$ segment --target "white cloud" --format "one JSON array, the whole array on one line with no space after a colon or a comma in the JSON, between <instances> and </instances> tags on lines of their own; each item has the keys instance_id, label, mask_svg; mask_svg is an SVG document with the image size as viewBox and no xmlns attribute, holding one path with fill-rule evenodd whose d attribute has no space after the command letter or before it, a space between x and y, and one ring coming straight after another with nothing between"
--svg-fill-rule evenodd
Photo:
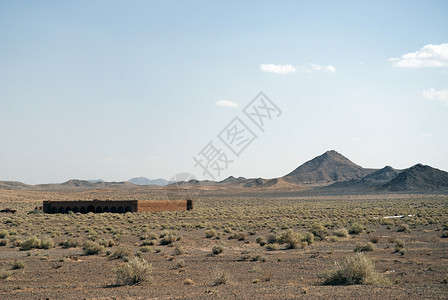
<instances>
[{"instance_id":1,"label":"white cloud","mask_svg":"<svg viewBox=\"0 0 448 300\"><path fill-rule=\"evenodd\" d=\"M336 68L334 66L330 65L326 66L322 66L318 64L316 64L310 63L311 68L316 71L326 71L334 73L336 72Z\"/></svg>"},{"instance_id":2,"label":"white cloud","mask_svg":"<svg viewBox=\"0 0 448 300\"><path fill-rule=\"evenodd\" d=\"M409 53L403 55L399 58L392 58L388 60L395 62L392 64L397 67L417 68L432 67L443 67L448 66L448 43L437 45L431 45L433 44L426 45L418 51Z\"/></svg>"},{"instance_id":3,"label":"white cloud","mask_svg":"<svg viewBox=\"0 0 448 300\"><path fill-rule=\"evenodd\" d=\"M424 97L430 100L433 100L441 102L447 105L448 105L448 89L444 90L436 90L433 88L431 88L427 90L424 90L422 94L423 94Z\"/></svg>"},{"instance_id":4,"label":"white cloud","mask_svg":"<svg viewBox=\"0 0 448 300\"><path fill-rule=\"evenodd\" d=\"M309 63L310 67L296 66L294 66L290 64L281 65L269 64L261 64L260 66L260 70L264 72L268 72L280 74L285 74L298 72L307 73L311 73L314 71L325 71L334 73L336 72L336 68L332 65L324 66L317 64Z\"/></svg>"},{"instance_id":5,"label":"white cloud","mask_svg":"<svg viewBox=\"0 0 448 300\"><path fill-rule=\"evenodd\" d=\"M215 103L216 106L232 108L238 107L238 104L234 102L227 100L220 100L216 102Z\"/></svg>"},{"instance_id":6,"label":"white cloud","mask_svg":"<svg viewBox=\"0 0 448 300\"><path fill-rule=\"evenodd\" d=\"M289 64L284 65L266 64L261 64L260 66L260 70L264 72L268 72L280 74L284 74L293 73L297 71L297 68Z\"/></svg>"}]
</instances>

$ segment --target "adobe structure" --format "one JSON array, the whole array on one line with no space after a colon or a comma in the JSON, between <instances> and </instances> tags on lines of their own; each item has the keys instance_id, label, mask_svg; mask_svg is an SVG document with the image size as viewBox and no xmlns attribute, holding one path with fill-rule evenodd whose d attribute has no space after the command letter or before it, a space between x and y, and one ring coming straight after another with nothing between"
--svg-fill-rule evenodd
<instances>
[{"instance_id":1,"label":"adobe structure","mask_svg":"<svg viewBox=\"0 0 448 300\"><path fill-rule=\"evenodd\" d=\"M192 200L173 200L161 201L139 200L89 200L85 201L82 200L78 201L44 201L42 209L46 213L67 213L71 211L75 213L115 213L138 212L151 212L172 211L189 210L193 209L193 204Z\"/></svg>"}]
</instances>

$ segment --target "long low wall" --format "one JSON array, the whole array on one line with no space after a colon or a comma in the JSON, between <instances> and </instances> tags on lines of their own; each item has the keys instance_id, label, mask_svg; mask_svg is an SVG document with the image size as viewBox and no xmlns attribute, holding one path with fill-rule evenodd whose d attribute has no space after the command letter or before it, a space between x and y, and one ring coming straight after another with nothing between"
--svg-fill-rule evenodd
<instances>
[{"instance_id":1,"label":"long low wall","mask_svg":"<svg viewBox=\"0 0 448 300\"><path fill-rule=\"evenodd\" d=\"M151 212L170 211L189 210L193 209L193 204L192 200L173 200L161 201L139 200L120 201L112 200L90 200L86 201L43 201L43 211L46 213L67 213L71 211L75 213L115 213L138 212Z\"/></svg>"}]
</instances>

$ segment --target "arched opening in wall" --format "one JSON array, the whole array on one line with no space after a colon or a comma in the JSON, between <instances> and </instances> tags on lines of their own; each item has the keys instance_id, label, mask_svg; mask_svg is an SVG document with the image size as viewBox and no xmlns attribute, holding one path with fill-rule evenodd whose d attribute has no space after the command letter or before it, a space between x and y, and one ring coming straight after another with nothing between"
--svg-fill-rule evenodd
<instances>
[{"instance_id":1,"label":"arched opening in wall","mask_svg":"<svg viewBox=\"0 0 448 300\"><path fill-rule=\"evenodd\" d=\"M112 213L116 213L117 211L116 207L111 207L110 213L111 212Z\"/></svg>"},{"instance_id":2,"label":"arched opening in wall","mask_svg":"<svg viewBox=\"0 0 448 300\"><path fill-rule=\"evenodd\" d=\"M65 211L64 207L60 207L58 211L60 213L64 213Z\"/></svg>"},{"instance_id":3,"label":"arched opening in wall","mask_svg":"<svg viewBox=\"0 0 448 300\"><path fill-rule=\"evenodd\" d=\"M193 201L191 200L187 200L187 210L192 210L193 208Z\"/></svg>"},{"instance_id":4,"label":"arched opening in wall","mask_svg":"<svg viewBox=\"0 0 448 300\"><path fill-rule=\"evenodd\" d=\"M74 207L73 210L74 213L78 213L79 212L79 208L78 207Z\"/></svg>"},{"instance_id":5,"label":"arched opening in wall","mask_svg":"<svg viewBox=\"0 0 448 300\"><path fill-rule=\"evenodd\" d=\"M128 205L125 209L125 212L131 212L131 209Z\"/></svg>"},{"instance_id":6,"label":"arched opening in wall","mask_svg":"<svg viewBox=\"0 0 448 300\"><path fill-rule=\"evenodd\" d=\"M110 211L109 207L105 206L107 207L104 207L103 212L106 213L110 212Z\"/></svg>"},{"instance_id":7,"label":"arched opening in wall","mask_svg":"<svg viewBox=\"0 0 448 300\"><path fill-rule=\"evenodd\" d=\"M71 211L72 210L71 207L67 207L65 211L67 213Z\"/></svg>"},{"instance_id":8,"label":"arched opening in wall","mask_svg":"<svg viewBox=\"0 0 448 300\"><path fill-rule=\"evenodd\" d=\"M101 207L97 207L95 210L96 213L102 213L103 211L103 209Z\"/></svg>"},{"instance_id":9,"label":"arched opening in wall","mask_svg":"<svg viewBox=\"0 0 448 300\"><path fill-rule=\"evenodd\" d=\"M118 209L118 213L124 213L124 210L122 206L119 206Z\"/></svg>"},{"instance_id":10,"label":"arched opening in wall","mask_svg":"<svg viewBox=\"0 0 448 300\"><path fill-rule=\"evenodd\" d=\"M51 212L52 213L57 213L57 208L56 207L52 207Z\"/></svg>"},{"instance_id":11,"label":"arched opening in wall","mask_svg":"<svg viewBox=\"0 0 448 300\"><path fill-rule=\"evenodd\" d=\"M91 205L90 204L87 208L87 212L93 212L91 213L95 212L95 208Z\"/></svg>"},{"instance_id":12,"label":"arched opening in wall","mask_svg":"<svg viewBox=\"0 0 448 300\"><path fill-rule=\"evenodd\" d=\"M87 211L85 207L81 207L80 210L81 213L83 214L87 213Z\"/></svg>"}]
</instances>

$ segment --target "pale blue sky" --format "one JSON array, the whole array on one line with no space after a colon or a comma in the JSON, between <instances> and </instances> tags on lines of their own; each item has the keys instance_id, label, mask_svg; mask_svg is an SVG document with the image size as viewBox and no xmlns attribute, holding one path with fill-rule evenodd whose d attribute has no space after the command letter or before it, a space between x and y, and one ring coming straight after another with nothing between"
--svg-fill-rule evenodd
<instances>
[{"instance_id":1,"label":"pale blue sky","mask_svg":"<svg viewBox=\"0 0 448 300\"><path fill-rule=\"evenodd\" d=\"M267 178L283 176L305 161L333 148L363 167L380 168L387 164L397 168L406 168L419 162L448 171L448 1L119 1L0 1L0 180L15 180L32 184L65 181L72 178L122 181L133 177L168 178L179 172L187 172L202 177L192 158L212 140L234 161L217 179L223 179L229 175ZM269 122L264 133L257 131L258 138L236 159L216 136L236 116L244 118L242 110L261 90L283 111L281 116ZM238 107L217 106L216 102L223 100L236 103Z\"/></svg>"}]
</instances>

